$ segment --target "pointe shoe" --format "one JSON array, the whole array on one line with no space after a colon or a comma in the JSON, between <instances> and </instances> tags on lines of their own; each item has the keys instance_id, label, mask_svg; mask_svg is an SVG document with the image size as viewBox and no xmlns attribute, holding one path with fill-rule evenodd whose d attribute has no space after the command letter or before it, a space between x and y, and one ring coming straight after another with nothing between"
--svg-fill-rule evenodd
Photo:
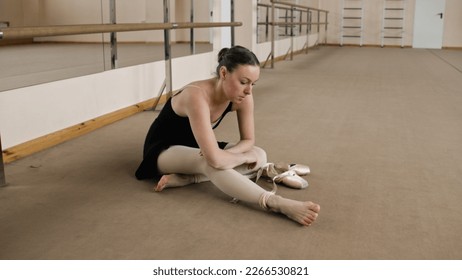
<instances>
[{"instance_id":1,"label":"pointe shoe","mask_svg":"<svg viewBox=\"0 0 462 280\"><path fill-rule=\"evenodd\" d=\"M308 187L308 182L297 174L295 170L288 170L284 172L276 168L274 163L267 163L257 172L255 180L256 182L261 177L265 177L269 179L273 182L273 188L272 192L276 194L277 187L276 183L282 184L288 187L298 189L303 189ZM300 168L302 165L297 165L297 170L302 174L308 174L310 169L303 165L304 169ZM290 165L287 165L287 168L290 168Z\"/></svg>"},{"instance_id":2,"label":"pointe shoe","mask_svg":"<svg viewBox=\"0 0 462 280\"><path fill-rule=\"evenodd\" d=\"M296 189L303 189L308 187L308 182L304 179L299 176L296 172L292 170L288 170L288 171L278 175L273 178L273 182L283 184L288 187Z\"/></svg>"},{"instance_id":3,"label":"pointe shoe","mask_svg":"<svg viewBox=\"0 0 462 280\"><path fill-rule=\"evenodd\" d=\"M308 166L300 164L296 164L278 163L274 166L277 170L286 171L293 170L296 174L300 176L304 176L310 174L310 169Z\"/></svg>"},{"instance_id":4,"label":"pointe shoe","mask_svg":"<svg viewBox=\"0 0 462 280\"><path fill-rule=\"evenodd\" d=\"M300 164L294 164L278 163L276 164L272 163L268 163L262 167L259 171L257 178L261 176L266 177L272 179L276 176L290 170L295 172L298 176L304 176L310 174L310 169L308 166Z\"/></svg>"}]
</instances>

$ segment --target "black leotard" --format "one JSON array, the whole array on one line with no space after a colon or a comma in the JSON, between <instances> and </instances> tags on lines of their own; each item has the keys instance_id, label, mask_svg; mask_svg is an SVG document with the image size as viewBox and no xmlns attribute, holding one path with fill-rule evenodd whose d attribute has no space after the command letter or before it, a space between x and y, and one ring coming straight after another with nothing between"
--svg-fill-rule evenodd
<instances>
[{"instance_id":1,"label":"black leotard","mask_svg":"<svg viewBox=\"0 0 462 280\"><path fill-rule=\"evenodd\" d=\"M152 124L147 134L144 145L143 155L143 159L135 174L137 179L141 180L144 179L159 178L161 175L158 170L157 165L157 159L161 152L174 145L180 145L198 148L198 145L195 139L189 122L189 118L187 117L178 116L173 110L171 102L171 98L169 98L158 116ZM216 128L227 113L231 111L232 103L230 102L226 109L212 128ZM220 148L222 149L226 146L227 142L218 142Z\"/></svg>"}]
</instances>

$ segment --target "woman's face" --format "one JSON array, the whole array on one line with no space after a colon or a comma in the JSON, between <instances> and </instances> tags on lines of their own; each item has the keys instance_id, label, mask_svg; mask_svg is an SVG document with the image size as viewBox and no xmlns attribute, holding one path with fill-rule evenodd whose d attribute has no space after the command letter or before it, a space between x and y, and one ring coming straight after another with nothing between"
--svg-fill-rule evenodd
<instances>
[{"instance_id":1,"label":"woman's face","mask_svg":"<svg viewBox=\"0 0 462 280\"><path fill-rule=\"evenodd\" d=\"M223 81L223 89L225 93L229 100L233 102L238 104L242 102L245 97L252 94L253 87L259 78L260 72L260 67L252 65L240 65L232 72L228 72L223 66L221 73Z\"/></svg>"}]
</instances>

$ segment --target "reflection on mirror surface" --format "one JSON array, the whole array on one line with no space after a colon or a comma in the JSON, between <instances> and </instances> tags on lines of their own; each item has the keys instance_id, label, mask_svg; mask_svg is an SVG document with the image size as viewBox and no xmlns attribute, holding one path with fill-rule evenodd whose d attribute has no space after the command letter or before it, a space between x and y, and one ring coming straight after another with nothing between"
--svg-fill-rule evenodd
<instances>
[{"instance_id":1,"label":"reflection on mirror surface","mask_svg":"<svg viewBox=\"0 0 462 280\"><path fill-rule=\"evenodd\" d=\"M15 40L0 40L0 91L8 90L52 81L96 73L112 69L111 62L111 51L116 48L117 54L117 67L123 67L163 60L164 56L164 31L138 31L117 33L117 40L115 45L111 45L110 34L98 34L46 37ZM114 22L119 23L159 23L164 21L162 1L156 0L134 0L130 1L102 0L0 0L0 28L15 27L87 24L97 24ZM190 55L194 45L194 53L212 52L211 31L207 29L194 29L193 38L189 29L171 31L171 58ZM179 5L175 5L176 1L172 1L170 9L172 13L170 21L175 22L211 22L210 15L209 1L189 1L181 0ZM116 9L111 9L111 5L115 5ZM192 37L194 41L192 45L190 42Z\"/></svg>"}]
</instances>

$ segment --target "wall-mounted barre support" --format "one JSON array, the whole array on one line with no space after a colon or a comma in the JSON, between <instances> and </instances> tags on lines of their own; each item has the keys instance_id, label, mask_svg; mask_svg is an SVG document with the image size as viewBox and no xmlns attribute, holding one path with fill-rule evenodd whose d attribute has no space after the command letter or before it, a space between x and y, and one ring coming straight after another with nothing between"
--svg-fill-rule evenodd
<instances>
[{"instance_id":1,"label":"wall-mounted barre support","mask_svg":"<svg viewBox=\"0 0 462 280\"><path fill-rule=\"evenodd\" d=\"M1 153L0 156L0 187L6 186L6 180L4 168L3 153ZM0 136L0 151L2 151L1 138Z\"/></svg>"},{"instance_id":2,"label":"wall-mounted barre support","mask_svg":"<svg viewBox=\"0 0 462 280\"><path fill-rule=\"evenodd\" d=\"M111 69L116 69L117 67L118 52L117 51L117 33L115 32L111 32L110 35L111 55ZM117 23L116 16L116 0L110 0L110 22L111 24L115 24Z\"/></svg>"},{"instance_id":3,"label":"wall-mounted barre support","mask_svg":"<svg viewBox=\"0 0 462 280\"><path fill-rule=\"evenodd\" d=\"M290 49L292 50L290 53L291 60L293 56L294 43L293 36L293 26L299 26L306 25L307 27L306 52L309 46L308 41L310 30L312 25L317 25L317 29L318 35L320 32L320 25L325 25L325 36L327 36L328 15L329 11L310 7L282 1L271 0L271 7L272 21L264 24L271 24L271 51L269 57L271 57L271 68L274 68L275 40L275 27L280 26L291 27L290 37L291 45ZM276 16L275 9L290 11L290 22L276 22ZM299 11L301 15L302 11L308 14L307 18L307 22L294 22L294 12L295 10ZM317 22L311 22L312 19L310 15L314 10L317 15ZM325 22L321 22L321 13L325 13ZM257 5L266 7L269 5L261 4ZM287 57L287 53L285 57Z\"/></svg>"},{"instance_id":4,"label":"wall-mounted barre support","mask_svg":"<svg viewBox=\"0 0 462 280\"><path fill-rule=\"evenodd\" d=\"M234 22L235 18L234 1L235 0L230 0L230 18L231 22ZM235 35L234 28L232 25L231 30L231 46L234 46L235 44Z\"/></svg>"},{"instance_id":5,"label":"wall-mounted barre support","mask_svg":"<svg viewBox=\"0 0 462 280\"><path fill-rule=\"evenodd\" d=\"M165 81L167 96L170 97L172 92L172 86L173 82L172 81L171 48L170 29L164 29L164 40L165 62ZM170 0L165 0L163 1L164 13L164 23L168 23L170 20Z\"/></svg>"},{"instance_id":6,"label":"wall-mounted barre support","mask_svg":"<svg viewBox=\"0 0 462 280\"><path fill-rule=\"evenodd\" d=\"M195 54L196 53L195 42L195 35L194 30L192 27L190 30L190 52L191 54ZM194 0L190 0L190 7L191 5L190 12L190 22L194 22Z\"/></svg>"}]
</instances>

